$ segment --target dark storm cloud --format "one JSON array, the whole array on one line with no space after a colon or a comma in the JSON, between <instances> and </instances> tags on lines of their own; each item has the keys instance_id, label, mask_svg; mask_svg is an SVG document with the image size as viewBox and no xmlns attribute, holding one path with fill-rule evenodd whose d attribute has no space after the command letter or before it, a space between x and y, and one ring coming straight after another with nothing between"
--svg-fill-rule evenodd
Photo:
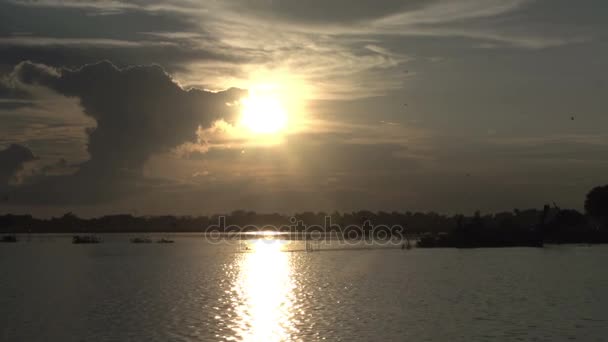
<instances>
[{"instance_id":1,"label":"dark storm cloud","mask_svg":"<svg viewBox=\"0 0 608 342\"><path fill-rule=\"evenodd\" d=\"M244 96L244 91L236 89L215 93L195 89L183 90L160 66L139 66L120 69L109 62L88 65L76 70L50 68L45 65L24 62L17 66L12 75L18 82L28 85L36 84L47 87L65 96L78 98L85 113L96 121L97 127L88 130L88 152L90 157L74 175L53 177L20 190L33 195L39 191L44 193L40 200L47 199L56 203L62 200L95 201L107 196L119 183L121 189L128 189L127 183L136 181L141 178L143 165L152 154L159 153L186 142L195 140L197 127L208 128L215 121L220 118L229 122L234 119L235 111L228 104Z\"/></svg>"},{"instance_id":2,"label":"dark storm cloud","mask_svg":"<svg viewBox=\"0 0 608 342\"><path fill-rule=\"evenodd\" d=\"M0 150L0 187L6 186L11 179L20 171L21 171L25 162L35 160L35 156L33 154L27 147L15 144L13 144L3 150Z\"/></svg>"},{"instance_id":3,"label":"dark storm cloud","mask_svg":"<svg viewBox=\"0 0 608 342\"><path fill-rule=\"evenodd\" d=\"M46 86L66 96L79 98L85 114L96 120L98 126L89 132L89 141L88 150L91 156L91 163L97 168L102 168L138 170L150 155L195 139L195 131L199 125L206 129L216 120L222 118L231 122L235 113L226 104L234 101L243 96L243 91L234 89L218 93L213 93L194 89L185 91L178 85L158 66L142 66L119 69L109 62L102 62L85 66L76 70L61 69L57 70L42 65L25 62L16 67L15 76L20 82Z\"/></svg>"}]
</instances>

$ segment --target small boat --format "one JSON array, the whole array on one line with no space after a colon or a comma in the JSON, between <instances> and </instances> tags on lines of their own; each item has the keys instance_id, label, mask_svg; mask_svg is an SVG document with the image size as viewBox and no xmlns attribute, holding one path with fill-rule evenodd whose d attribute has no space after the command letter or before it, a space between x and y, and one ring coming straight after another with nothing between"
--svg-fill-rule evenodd
<instances>
[{"instance_id":1,"label":"small boat","mask_svg":"<svg viewBox=\"0 0 608 342\"><path fill-rule=\"evenodd\" d=\"M138 238L133 238L129 240L131 241L129 242L138 244L141 243L151 243L152 241L151 239L147 238L142 238L136 237Z\"/></svg>"},{"instance_id":2,"label":"small boat","mask_svg":"<svg viewBox=\"0 0 608 342\"><path fill-rule=\"evenodd\" d=\"M162 238L156 241L157 243L166 244L174 243L174 240Z\"/></svg>"},{"instance_id":3,"label":"small boat","mask_svg":"<svg viewBox=\"0 0 608 342\"><path fill-rule=\"evenodd\" d=\"M2 239L1 237L0 242L7 243L13 243L18 241L16 236L14 235L4 235L6 236L2 236Z\"/></svg>"},{"instance_id":4,"label":"small boat","mask_svg":"<svg viewBox=\"0 0 608 342\"><path fill-rule=\"evenodd\" d=\"M72 243L75 244L96 244L101 242L101 241L98 237L94 236L84 236L74 235L72 239Z\"/></svg>"}]
</instances>

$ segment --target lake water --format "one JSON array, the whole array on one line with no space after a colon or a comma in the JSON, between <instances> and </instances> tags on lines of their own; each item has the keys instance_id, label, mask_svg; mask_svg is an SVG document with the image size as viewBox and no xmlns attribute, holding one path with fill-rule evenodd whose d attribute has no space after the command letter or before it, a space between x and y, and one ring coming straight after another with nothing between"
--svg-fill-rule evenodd
<instances>
[{"instance_id":1,"label":"lake water","mask_svg":"<svg viewBox=\"0 0 608 342\"><path fill-rule=\"evenodd\" d=\"M522 248L458 250L454 249L381 249L308 252L282 252L282 248L298 250L296 241L285 246L276 243L256 243L244 254L235 243L214 245L194 236L174 236L175 244L129 244L127 236L105 236L105 242L97 245L72 245L69 237L33 237L32 241L0 245L0 341L405 341L608 341L608 246L550 246L543 249Z\"/></svg>"}]
</instances>

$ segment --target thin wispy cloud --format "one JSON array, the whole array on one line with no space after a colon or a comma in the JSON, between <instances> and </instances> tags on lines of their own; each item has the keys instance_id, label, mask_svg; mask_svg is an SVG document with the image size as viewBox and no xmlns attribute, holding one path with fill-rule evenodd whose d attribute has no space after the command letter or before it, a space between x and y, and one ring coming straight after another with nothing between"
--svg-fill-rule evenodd
<instances>
[{"instance_id":1,"label":"thin wispy cloud","mask_svg":"<svg viewBox=\"0 0 608 342\"><path fill-rule=\"evenodd\" d=\"M320 98L366 97L380 95L403 86L406 81L397 71L413 58L406 52L396 52L384 37L461 37L471 40L471 46L537 49L581 42L591 38L584 36L562 36L549 33L521 30L515 32L501 23L501 17L524 9L534 1L528 0L485 1L475 0L453 1L418 1L411 4L386 1L386 7L395 10L388 12L376 11L366 2L319 4L304 12L302 17L297 11L303 11L303 6L293 1L277 4L261 1L181 1L159 2L81 1L12 1L23 6L81 8L90 11L169 13L200 29L198 32L140 32L141 40L120 40L99 38L15 37L0 39L0 44L39 45L87 45L129 47L173 44L170 40L180 42L180 46L234 57L238 62L192 62L182 66L185 70L174 75L184 86L199 86L219 89L231 86L246 86L251 70L265 69L276 74L288 72L295 78L312 85L316 90L314 96ZM490 27L479 20L491 20L496 24ZM154 36L162 41L153 41Z\"/></svg>"}]
</instances>

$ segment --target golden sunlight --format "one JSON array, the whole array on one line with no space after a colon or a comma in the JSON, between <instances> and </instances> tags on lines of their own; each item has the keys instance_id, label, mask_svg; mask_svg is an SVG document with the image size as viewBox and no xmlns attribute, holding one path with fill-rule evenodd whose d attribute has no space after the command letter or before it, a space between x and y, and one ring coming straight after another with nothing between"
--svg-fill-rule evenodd
<instances>
[{"instance_id":1,"label":"golden sunlight","mask_svg":"<svg viewBox=\"0 0 608 342\"><path fill-rule=\"evenodd\" d=\"M240 138L245 138L249 144L262 145L275 145L283 143L288 135L308 130L309 121L308 104L310 100L318 97L312 85L307 82L305 77L298 74L297 70L281 69L270 69L256 67L246 71L248 75L247 79L236 85L240 88L249 90L249 95L239 100L240 110L240 117L234 128L234 133Z\"/></svg>"},{"instance_id":2,"label":"golden sunlight","mask_svg":"<svg viewBox=\"0 0 608 342\"><path fill-rule=\"evenodd\" d=\"M294 281L291 268L290 255L281 251L285 241L261 239L250 244L250 253L244 253L240 265L240 273L237 282L237 290L242 303L236 310L240 320L237 331L244 341L279 341L290 340L290 336L297 330L292 323L293 309Z\"/></svg>"},{"instance_id":3,"label":"golden sunlight","mask_svg":"<svg viewBox=\"0 0 608 342\"><path fill-rule=\"evenodd\" d=\"M288 115L278 94L270 89L255 89L250 91L249 97L241 100L242 110L241 124L252 132L258 134L274 134L279 133L286 129L288 121Z\"/></svg>"}]
</instances>

